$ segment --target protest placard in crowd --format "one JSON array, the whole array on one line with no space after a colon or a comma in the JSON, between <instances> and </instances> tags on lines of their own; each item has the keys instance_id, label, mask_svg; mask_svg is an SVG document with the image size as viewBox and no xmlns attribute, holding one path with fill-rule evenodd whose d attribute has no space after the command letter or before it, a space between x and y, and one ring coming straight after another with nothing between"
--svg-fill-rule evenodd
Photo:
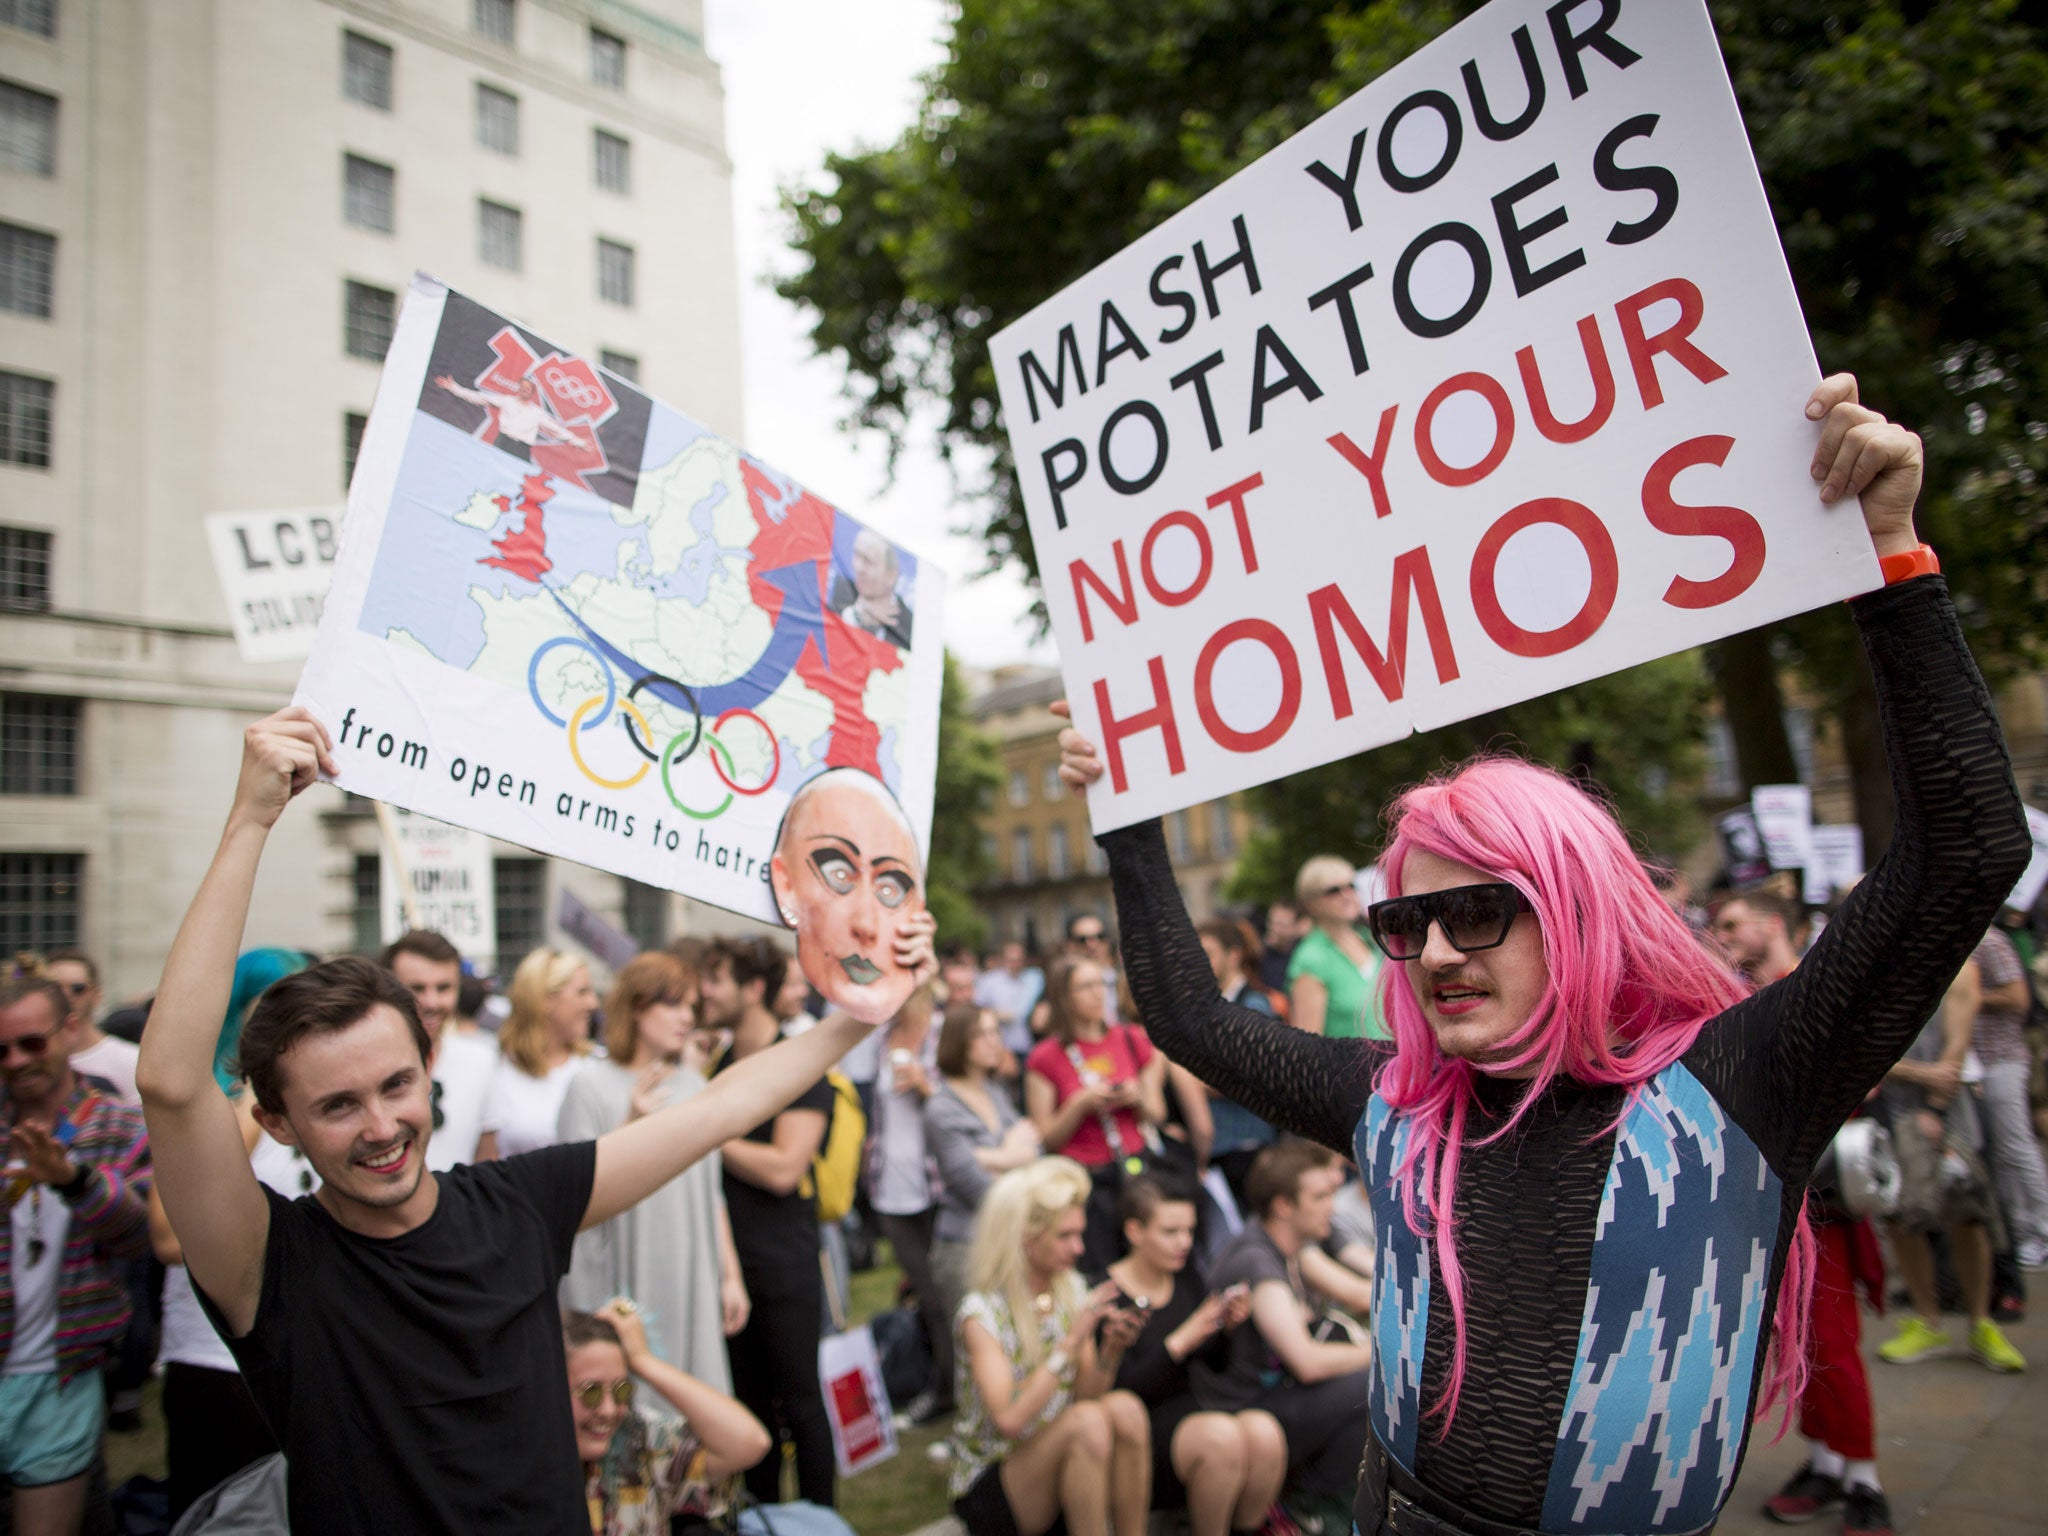
<instances>
[{"instance_id":1,"label":"protest placard in crowd","mask_svg":"<svg viewBox=\"0 0 2048 1536\"><path fill-rule=\"evenodd\" d=\"M446 937L463 956L486 972L495 968L495 897L490 840L479 833L399 809L390 816L390 839L382 848L380 876L381 937L387 944L412 927L427 928Z\"/></svg>"},{"instance_id":2,"label":"protest placard in crowd","mask_svg":"<svg viewBox=\"0 0 2048 1536\"><path fill-rule=\"evenodd\" d=\"M1809 903L1818 905L1837 898L1855 885L1866 872L1863 837L1860 824L1815 824L1809 833L1813 860L1808 867L1804 896Z\"/></svg>"},{"instance_id":3,"label":"protest placard in crowd","mask_svg":"<svg viewBox=\"0 0 2048 1536\"><path fill-rule=\"evenodd\" d=\"M923 861L933 797L941 668L943 572L634 386L421 274L412 281L359 455L325 613L296 697L333 732L342 786L458 825L706 900L758 919L811 917L806 969L828 997L851 988L846 1007L909 988L891 952L896 923L922 909ZM832 899L854 885L887 887L885 933L856 941L834 924ZM807 813L785 829L785 812L808 785ZM830 836L849 846L827 861L816 845Z\"/></svg>"},{"instance_id":4,"label":"protest placard in crowd","mask_svg":"<svg viewBox=\"0 0 2048 1536\"><path fill-rule=\"evenodd\" d=\"M2048 813L2030 806L2025 808L2033 845L2033 853L2028 866L2008 899L2008 904L2024 912L2029 911L2039 899L2044 888L2048 888Z\"/></svg>"},{"instance_id":5,"label":"protest placard in crowd","mask_svg":"<svg viewBox=\"0 0 2048 1536\"><path fill-rule=\"evenodd\" d=\"M1806 869L1812 861L1811 836L1813 828L1811 792L1805 784L1755 785L1751 797L1751 809L1771 867L1779 870Z\"/></svg>"},{"instance_id":6,"label":"protest placard in crowd","mask_svg":"<svg viewBox=\"0 0 2048 1536\"><path fill-rule=\"evenodd\" d=\"M1819 374L1703 0L1621 6L1592 0L1497 0L996 336L990 350L1076 724L1101 747L1108 771L1090 794L1098 830L1134 822L1876 587L1881 576L1855 505L1824 506L1807 471L1819 430L1801 411Z\"/></svg>"},{"instance_id":7,"label":"protest placard in crowd","mask_svg":"<svg viewBox=\"0 0 2048 1536\"><path fill-rule=\"evenodd\" d=\"M310 651L332 575L341 517L338 507L300 510L212 514L206 520L207 535L239 652L245 662L266 662L303 659Z\"/></svg>"}]
</instances>

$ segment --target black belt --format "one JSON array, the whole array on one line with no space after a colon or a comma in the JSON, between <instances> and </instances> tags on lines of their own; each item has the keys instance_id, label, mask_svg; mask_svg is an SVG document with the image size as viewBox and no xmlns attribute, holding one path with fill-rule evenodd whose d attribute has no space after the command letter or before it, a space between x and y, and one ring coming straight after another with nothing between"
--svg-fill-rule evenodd
<instances>
[{"instance_id":1,"label":"black belt","mask_svg":"<svg viewBox=\"0 0 2048 1536\"><path fill-rule=\"evenodd\" d=\"M1359 1500L1361 1509L1380 1511L1380 1536L1545 1536L1534 1528L1496 1521L1453 1508L1447 1501L1425 1489L1404 1467L1391 1457L1372 1434L1367 1433ZM1710 1536L1715 1520L1682 1536Z\"/></svg>"}]
</instances>

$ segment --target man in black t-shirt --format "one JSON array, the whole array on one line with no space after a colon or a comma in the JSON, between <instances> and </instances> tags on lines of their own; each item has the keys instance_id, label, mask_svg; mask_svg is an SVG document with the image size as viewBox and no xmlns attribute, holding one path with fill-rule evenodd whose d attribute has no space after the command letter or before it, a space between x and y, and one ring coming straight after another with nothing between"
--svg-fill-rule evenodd
<instances>
[{"instance_id":1,"label":"man in black t-shirt","mask_svg":"<svg viewBox=\"0 0 2048 1536\"><path fill-rule=\"evenodd\" d=\"M298 706L250 726L228 826L167 961L137 1073L157 1163L159 1191L202 1303L228 1343L288 1460L293 1533L476 1531L557 1535L588 1528L554 1296L576 1232L616 1216L813 1083L866 1031L840 1018L740 1065L685 1103L633 1120L603 1138L438 1174L427 1171L432 1047L406 988L367 960L336 959L286 979L258 999L242 1032L241 1057L266 1131L302 1152L323 1182L317 1194L288 1201L255 1181L233 1107L214 1081L212 1062L263 845L289 800L334 765L328 731ZM933 970L928 930L908 942L898 958L913 969Z\"/></svg>"}]
</instances>

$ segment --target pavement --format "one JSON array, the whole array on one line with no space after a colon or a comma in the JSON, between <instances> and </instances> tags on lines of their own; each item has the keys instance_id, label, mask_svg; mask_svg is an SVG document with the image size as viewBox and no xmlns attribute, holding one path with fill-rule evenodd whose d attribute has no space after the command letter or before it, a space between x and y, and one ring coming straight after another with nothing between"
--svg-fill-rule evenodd
<instances>
[{"instance_id":1,"label":"pavement","mask_svg":"<svg viewBox=\"0 0 2048 1536\"><path fill-rule=\"evenodd\" d=\"M1875 1348L1896 1326L1897 1310L1880 1320L1864 1313L1864 1346L1877 1413L1879 1472L1892 1508L1897 1536L2041 1536L2048 1531L2048 1274L2028 1276L2035 1295L2036 1319L2007 1328L2008 1337L2031 1363L2025 1374L1995 1376L1965 1354L1899 1367L1878 1360ZM1806 1450L1795 1426L1774 1445L1775 1416L1753 1432L1744 1470L1716 1528L1716 1536L1782 1536L1789 1528L1765 1519L1760 1506L1802 1465ZM962 1536L963 1526L950 1518L926 1527L914 1536ZM1839 1531L1839 1517L1829 1514L1803 1528L1822 1536ZM1968 1331L1961 1319L1950 1318L1949 1334L1960 1341Z\"/></svg>"}]
</instances>

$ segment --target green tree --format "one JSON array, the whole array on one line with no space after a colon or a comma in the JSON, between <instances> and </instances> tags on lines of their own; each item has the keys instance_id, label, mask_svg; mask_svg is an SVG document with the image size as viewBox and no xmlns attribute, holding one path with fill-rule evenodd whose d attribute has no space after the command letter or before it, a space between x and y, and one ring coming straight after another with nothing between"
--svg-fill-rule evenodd
<instances>
[{"instance_id":1,"label":"green tree","mask_svg":"<svg viewBox=\"0 0 2048 1536\"><path fill-rule=\"evenodd\" d=\"M940 407L939 444L970 482L991 561L1037 570L1000 421L986 338L1477 8L1478 0L1381 0L1337 6L1277 0L962 0L947 60L931 75L917 124L883 150L827 159L823 184L789 194L794 244L810 263L780 290L813 312L815 345L844 359L853 420L901 446L919 404ZM1995 671L2039 660L2048 625L2048 287L2048 23L2038 2L1967 0L1849 6L1834 0L1716 0L1713 13L1822 363L1860 374L1868 398L1927 436L1931 466L1922 527L1941 552L1977 651ZM1712 664L1749 782L1788 776L1776 667L1796 662L1844 727L1867 835L1881 845L1891 820L1872 699L1846 619L1822 612L1716 646ZM1552 725L1567 714L1626 809L1672 831L1621 782L1620 768L1669 783L1686 768L1682 736L1648 735L1671 750L1646 757L1632 704L1656 689L1613 681L1501 712L1476 739L1513 731L1542 756L1573 756ZM1330 806L1320 785L1352 783L1341 802L1374 819L1383 765L1426 763L1474 735L1468 731L1395 747L1260 794L1280 862L1299 804Z\"/></svg>"},{"instance_id":2,"label":"green tree","mask_svg":"<svg viewBox=\"0 0 2048 1536\"><path fill-rule=\"evenodd\" d=\"M926 902L936 921L939 945L966 944L979 949L987 939L987 919L971 894L992 872L979 826L1001 778L994 742L968 717L965 688L951 653L946 654L940 704L937 776L926 884Z\"/></svg>"}]
</instances>

